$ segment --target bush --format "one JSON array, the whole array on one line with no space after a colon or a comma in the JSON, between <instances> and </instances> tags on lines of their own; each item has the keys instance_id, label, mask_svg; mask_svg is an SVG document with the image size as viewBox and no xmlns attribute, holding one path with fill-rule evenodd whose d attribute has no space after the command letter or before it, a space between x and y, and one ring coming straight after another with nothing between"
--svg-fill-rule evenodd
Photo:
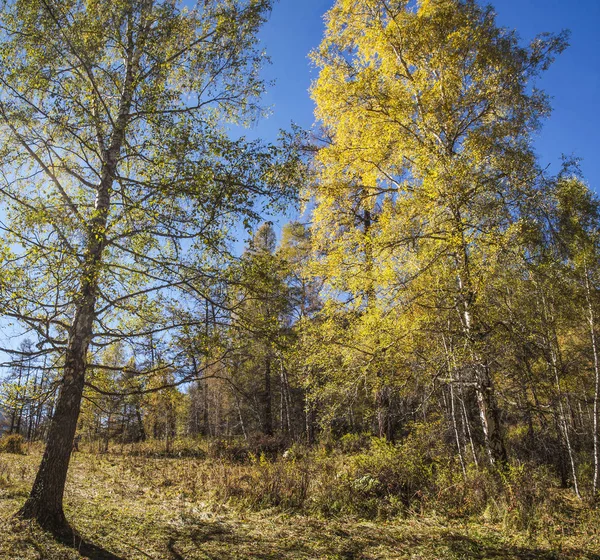
<instances>
[{"instance_id":1,"label":"bush","mask_svg":"<svg viewBox=\"0 0 600 560\"><path fill-rule=\"evenodd\" d=\"M359 434L353 433L349 433L342 436L339 441L338 444L339 449L344 453L356 453L367 450L370 446L372 435L363 433Z\"/></svg>"},{"instance_id":2,"label":"bush","mask_svg":"<svg viewBox=\"0 0 600 560\"><path fill-rule=\"evenodd\" d=\"M413 424L411 432L400 444L394 444L384 439L372 437L369 442L369 449L358 453L338 457L334 464L325 465L321 462L316 461L319 472L319 483L312 496L313 508L322 514L351 514L366 518L391 517L416 509L422 510L432 496L438 493L438 472L448 461L450 454L439 437L439 423ZM348 438L343 445L353 447L358 440Z\"/></svg>"},{"instance_id":3,"label":"bush","mask_svg":"<svg viewBox=\"0 0 600 560\"><path fill-rule=\"evenodd\" d=\"M253 508L268 507L280 507L284 509L302 509L307 498L311 477L311 470L307 461L303 460L278 460L271 462L262 454L259 458L253 457L253 463L257 468L256 472L257 476L247 494L246 499Z\"/></svg>"},{"instance_id":4,"label":"bush","mask_svg":"<svg viewBox=\"0 0 600 560\"><path fill-rule=\"evenodd\" d=\"M467 467L466 477L462 476L459 468L440 471L437 482L442 489L432 504L442 513L451 518L462 518L480 515L490 523L501 523L508 532L519 531L526 531L531 534L537 532L543 523L542 518L548 515L552 516L556 507L553 501L555 495L556 481L547 468L530 463L514 465L507 465L504 470L494 470L484 467L477 468L472 464Z\"/></svg>"},{"instance_id":5,"label":"bush","mask_svg":"<svg viewBox=\"0 0 600 560\"><path fill-rule=\"evenodd\" d=\"M554 483L546 467L538 467L528 464L509 467L502 476L504 493L503 497L504 507L503 524L507 530L516 530L534 533L540 529L543 513L553 509L550 505L551 490Z\"/></svg>"},{"instance_id":6,"label":"bush","mask_svg":"<svg viewBox=\"0 0 600 560\"><path fill-rule=\"evenodd\" d=\"M24 454L25 452L23 447L24 445L24 441L23 437L19 434L7 434L0 438L0 452L18 454Z\"/></svg>"},{"instance_id":7,"label":"bush","mask_svg":"<svg viewBox=\"0 0 600 560\"><path fill-rule=\"evenodd\" d=\"M207 454L208 458L222 460L234 463L243 463L248 461L250 450L250 448L247 442L239 438L215 438L208 441Z\"/></svg>"},{"instance_id":8,"label":"bush","mask_svg":"<svg viewBox=\"0 0 600 560\"><path fill-rule=\"evenodd\" d=\"M307 459L281 458L274 460L269 460L265 454L257 456L250 452L248 464L243 464L221 461L212 464L206 475L200 483L202 487L210 488L213 498L220 502L232 501L254 510L276 507L287 510L299 510L303 508L308 495L312 469L311 463Z\"/></svg>"}]
</instances>

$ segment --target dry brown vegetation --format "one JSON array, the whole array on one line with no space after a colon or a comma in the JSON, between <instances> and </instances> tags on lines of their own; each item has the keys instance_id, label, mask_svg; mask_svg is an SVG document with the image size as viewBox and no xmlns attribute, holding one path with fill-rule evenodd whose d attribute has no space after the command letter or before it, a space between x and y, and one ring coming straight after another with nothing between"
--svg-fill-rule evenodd
<instances>
[{"instance_id":1,"label":"dry brown vegetation","mask_svg":"<svg viewBox=\"0 0 600 560\"><path fill-rule=\"evenodd\" d=\"M234 442L221 446L178 441L173 454L167 457L150 444L115 448L110 454L97 454L85 449L73 456L66 496L67 514L87 543L79 544L79 551L59 543L31 523L11 518L26 498L40 458L40 447L32 445L26 455L0 453L0 558L23 559L119 558L124 559L239 559L252 558L359 559L600 558L599 512L573 500L571 492L550 486L548 478L540 481L543 492L536 491L537 472L512 469L504 482L491 480L487 474L473 472L467 482L447 479L448 471L422 482L409 491L406 466L392 464L389 454L399 448L373 441L369 448L350 452L323 447L311 451L295 446L285 457L243 453L243 444Z\"/></svg>"}]
</instances>

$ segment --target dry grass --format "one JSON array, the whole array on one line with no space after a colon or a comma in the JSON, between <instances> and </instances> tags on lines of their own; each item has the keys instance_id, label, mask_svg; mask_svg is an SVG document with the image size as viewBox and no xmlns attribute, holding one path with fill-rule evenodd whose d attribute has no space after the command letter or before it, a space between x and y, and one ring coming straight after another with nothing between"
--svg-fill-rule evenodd
<instances>
[{"instance_id":1,"label":"dry grass","mask_svg":"<svg viewBox=\"0 0 600 560\"><path fill-rule=\"evenodd\" d=\"M209 559L424 559L562 559L600 558L600 538L594 527L599 527L596 516L586 520L587 510L574 504L561 525L557 522L535 535L516 532L507 536L506 525L490 516L468 521L449 521L433 515L374 522L349 517L323 518L295 513L284 505L267 509L255 500L246 501L243 492L270 468L263 464L236 464L209 458L168 458L111 454L97 455L85 452L75 454L69 476L66 499L67 515L84 538L95 545L78 551L57 543L33 524L12 520L11 516L25 499L40 458L39 449L31 449L28 455L0 454L0 559L57 559L92 558L176 560Z\"/></svg>"}]
</instances>

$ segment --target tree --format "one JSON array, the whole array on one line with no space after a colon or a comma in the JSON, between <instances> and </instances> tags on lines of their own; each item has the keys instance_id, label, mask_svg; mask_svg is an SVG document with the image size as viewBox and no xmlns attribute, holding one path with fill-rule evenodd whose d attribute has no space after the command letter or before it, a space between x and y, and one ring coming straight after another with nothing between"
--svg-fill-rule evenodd
<instances>
[{"instance_id":1,"label":"tree","mask_svg":"<svg viewBox=\"0 0 600 560\"><path fill-rule=\"evenodd\" d=\"M239 219L256 219L255 202L275 203L293 187L294 158L286 158L280 148L226 137L223 122L251 122L259 113L258 98L264 88L258 72L265 55L257 49L256 33L270 7L270 0L207 0L189 9L169 0L67 1L5 0L2 4L0 50L0 110L2 182L0 192L6 211L2 233L4 246L11 249L5 272L15 280L3 291L4 314L37 335L39 354L59 354L62 379L42 461L29 498L19 513L58 533L70 533L62 508L63 491L88 368L98 350L124 339L134 348L137 339L183 328L186 320L176 311L186 304L186 293L192 293L194 282L219 274L210 257L226 249L227 231Z\"/></svg>"},{"instance_id":2,"label":"tree","mask_svg":"<svg viewBox=\"0 0 600 560\"><path fill-rule=\"evenodd\" d=\"M580 314L584 316L589 338L589 353L594 377L592 436L593 443L594 469L592 488L593 498L597 500L600 486L600 342L597 331L598 317L598 299L600 276L600 202L577 176L564 174L555 182L554 195L557 207L557 225L555 233L557 241L575 284Z\"/></svg>"},{"instance_id":3,"label":"tree","mask_svg":"<svg viewBox=\"0 0 600 560\"><path fill-rule=\"evenodd\" d=\"M415 308L436 313L450 309L462 340L461 369L473 378L487 453L492 464L507 461L497 397L484 286L498 270L515 238L521 206L536 192L539 173L530 137L549 108L547 97L529 84L566 47L566 35L541 35L528 47L520 47L516 33L497 27L492 7L482 8L472 0L393 0L339 0L328 14L326 37L313 56L321 72L311 91L317 106L316 115L323 127L324 145L317 155L318 179L309 193L314 196L314 236L328 282L354 306L359 305L370 276L383 279L374 294L382 311L410 316ZM415 331L407 320L401 340Z\"/></svg>"},{"instance_id":4,"label":"tree","mask_svg":"<svg viewBox=\"0 0 600 560\"><path fill-rule=\"evenodd\" d=\"M582 422L577 430L570 412L573 398L581 398L587 407L591 399L592 409L589 430L592 435L594 471L591 492L593 498L597 499L600 470L599 416L600 375L597 326L598 302L598 257L600 253L598 222L600 205L597 199L581 179L571 162L567 162L559 175L548 183L544 199L538 211L537 230L537 249L530 264L530 270L538 288L543 323L545 328L550 368L553 372L556 386L561 433L568 456L575 490L579 497L576 457L577 432L584 427ZM577 385L583 386L584 398L573 396Z\"/></svg>"},{"instance_id":5,"label":"tree","mask_svg":"<svg viewBox=\"0 0 600 560\"><path fill-rule=\"evenodd\" d=\"M286 313L290 305L289 291L284 282L286 267L285 261L276 254L276 237L272 222L266 222L259 227L250 240L248 248L240 258L239 287L233 294L232 340L237 356L234 376L237 382L242 374L250 379L252 389L245 392L258 395L259 422L262 433L268 436L274 435L273 371L277 362L281 363L281 352L283 343Z\"/></svg>"}]
</instances>

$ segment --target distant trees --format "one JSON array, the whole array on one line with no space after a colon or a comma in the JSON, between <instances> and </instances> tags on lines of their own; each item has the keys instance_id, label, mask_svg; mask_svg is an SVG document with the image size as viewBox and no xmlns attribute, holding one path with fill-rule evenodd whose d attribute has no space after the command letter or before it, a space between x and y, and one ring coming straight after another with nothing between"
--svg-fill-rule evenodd
<instances>
[{"instance_id":1,"label":"distant trees","mask_svg":"<svg viewBox=\"0 0 600 560\"><path fill-rule=\"evenodd\" d=\"M53 377L45 366L44 362L37 358L32 342L26 338L18 347L19 356L15 361L0 385L0 405L3 409L7 418L8 432L23 435L27 440L39 439L45 434L53 407L56 388Z\"/></svg>"},{"instance_id":2,"label":"distant trees","mask_svg":"<svg viewBox=\"0 0 600 560\"><path fill-rule=\"evenodd\" d=\"M234 381L243 385L248 393L257 397L256 407L258 411L260 429L266 436L272 436L274 432L273 401L273 376L276 369L280 369L285 335L285 321L290 302L287 287L284 283L285 263L275 254L276 239L272 224L268 221L256 231L241 259L240 286L234 293L232 304L234 310L232 325L235 348L235 366ZM284 394L286 388L279 387Z\"/></svg>"}]
</instances>

